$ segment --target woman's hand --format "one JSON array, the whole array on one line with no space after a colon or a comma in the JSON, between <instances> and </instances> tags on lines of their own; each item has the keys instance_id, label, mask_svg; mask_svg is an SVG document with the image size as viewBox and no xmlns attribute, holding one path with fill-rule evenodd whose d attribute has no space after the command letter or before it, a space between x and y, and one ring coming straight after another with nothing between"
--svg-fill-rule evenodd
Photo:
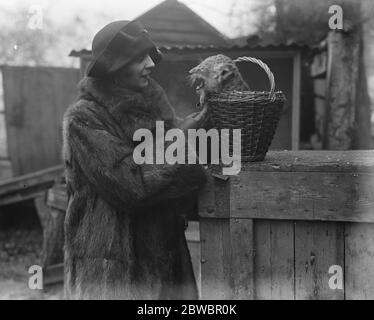
<instances>
[{"instance_id":1,"label":"woman's hand","mask_svg":"<svg viewBox=\"0 0 374 320\"><path fill-rule=\"evenodd\" d=\"M209 105L205 104L203 109L199 112L193 113L186 117L183 121L180 127L181 129L185 131L189 129L193 129L204 128L208 120L208 106Z\"/></svg>"}]
</instances>

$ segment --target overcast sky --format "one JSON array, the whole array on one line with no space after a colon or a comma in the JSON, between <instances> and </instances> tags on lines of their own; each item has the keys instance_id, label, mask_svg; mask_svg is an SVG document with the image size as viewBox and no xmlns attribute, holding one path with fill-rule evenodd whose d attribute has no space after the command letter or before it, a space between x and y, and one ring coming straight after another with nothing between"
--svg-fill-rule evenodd
<instances>
[{"instance_id":1,"label":"overcast sky","mask_svg":"<svg viewBox=\"0 0 374 320\"><path fill-rule=\"evenodd\" d=\"M87 21L95 28L100 28L102 24L108 23L94 18L99 14L107 16L108 20L125 19L131 20L135 18L163 1L157 0L0 0L0 7L7 8L14 10L21 7L39 5L44 8L46 13L57 23L61 23L68 20L73 16L78 15ZM225 35L232 37L240 35L237 27L240 23L240 18L230 18L230 13L233 9L235 14L243 12L243 8L247 9L245 11L250 12L253 5L257 0L178 0L188 6Z\"/></svg>"}]
</instances>

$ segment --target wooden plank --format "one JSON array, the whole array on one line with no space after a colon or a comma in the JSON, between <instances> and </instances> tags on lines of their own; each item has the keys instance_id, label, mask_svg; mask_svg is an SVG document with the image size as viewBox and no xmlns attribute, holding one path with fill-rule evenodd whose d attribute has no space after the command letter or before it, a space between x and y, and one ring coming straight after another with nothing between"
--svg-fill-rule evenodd
<instances>
[{"instance_id":1,"label":"wooden plank","mask_svg":"<svg viewBox=\"0 0 374 320\"><path fill-rule=\"evenodd\" d=\"M201 259L202 299L253 299L253 224L251 220L221 219L206 219L202 218L200 222L201 252Z\"/></svg>"},{"instance_id":2,"label":"wooden plank","mask_svg":"<svg viewBox=\"0 0 374 320\"><path fill-rule=\"evenodd\" d=\"M229 218L230 202L230 180L225 178L220 178L215 174L209 173L207 176L207 182L203 188L200 192L199 197L199 217L222 218Z\"/></svg>"},{"instance_id":3,"label":"wooden plank","mask_svg":"<svg viewBox=\"0 0 374 320\"><path fill-rule=\"evenodd\" d=\"M43 271L43 284L44 286L48 286L60 283L63 283L64 279L64 265L62 264L57 264L45 268Z\"/></svg>"},{"instance_id":4,"label":"wooden plank","mask_svg":"<svg viewBox=\"0 0 374 320\"><path fill-rule=\"evenodd\" d=\"M304 151L269 151L264 162L242 163L242 172L262 171L281 172L365 172L374 173L374 150L356 151Z\"/></svg>"},{"instance_id":5,"label":"wooden plank","mask_svg":"<svg viewBox=\"0 0 374 320\"><path fill-rule=\"evenodd\" d=\"M34 198L46 192L50 188L51 188L55 181L61 179L63 172L63 166L54 167L23 176L4 181L0 185L0 206L25 200Z\"/></svg>"},{"instance_id":6,"label":"wooden plank","mask_svg":"<svg viewBox=\"0 0 374 320\"><path fill-rule=\"evenodd\" d=\"M16 203L23 202L28 200L32 200L34 199L45 195L45 189L40 189L42 190L33 190L25 194L23 193L12 194L11 196L8 195L0 199L0 207Z\"/></svg>"},{"instance_id":7,"label":"wooden plank","mask_svg":"<svg viewBox=\"0 0 374 320\"><path fill-rule=\"evenodd\" d=\"M188 223L188 227L185 232L186 237L187 241L194 242L200 242L200 226L199 222L195 221L189 221Z\"/></svg>"},{"instance_id":8,"label":"wooden plank","mask_svg":"<svg viewBox=\"0 0 374 320\"><path fill-rule=\"evenodd\" d=\"M294 223L289 221L279 221L255 220L254 235L255 258L254 261L254 291L256 300L291 300L295 299L294 288Z\"/></svg>"},{"instance_id":9,"label":"wooden plank","mask_svg":"<svg viewBox=\"0 0 374 320\"><path fill-rule=\"evenodd\" d=\"M291 172L248 172L231 179L232 186L230 216L236 218L276 219L291 220L349 221L358 222L374 222L374 175L366 173L353 173Z\"/></svg>"},{"instance_id":10,"label":"wooden plank","mask_svg":"<svg viewBox=\"0 0 374 320\"><path fill-rule=\"evenodd\" d=\"M207 174L207 179L206 183L202 188L199 193L198 204L198 212L200 217L211 217L214 212L215 208L215 202L214 204L215 199L214 190L214 178L211 174Z\"/></svg>"},{"instance_id":11,"label":"wooden plank","mask_svg":"<svg viewBox=\"0 0 374 320\"><path fill-rule=\"evenodd\" d=\"M48 183L58 178L62 177L64 170L63 166L57 166L38 171L25 175L0 182L0 195L2 195L16 191L22 188L32 187L39 184Z\"/></svg>"},{"instance_id":12,"label":"wooden plank","mask_svg":"<svg viewBox=\"0 0 374 320\"><path fill-rule=\"evenodd\" d=\"M345 223L345 295L347 300L374 300L374 225L370 224Z\"/></svg>"},{"instance_id":13,"label":"wooden plank","mask_svg":"<svg viewBox=\"0 0 374 320\"><path fill-rule=\"evenodd\" d=\"M214 177L214 209L215 207L214 216L217 218L222 218L229 217L230 213L230 180L226 180L217 178Z\"/></svg>"},{"instance_id":14,"label":"wooden plank","mask_svg":"<svg viewBox=\"0 0 374 320\"><path fill-rule=\"evenodd\" d=\"M202 294L201 296L203 300L222 300L231 299L230 277L229 273L230 269L229 264L230 256L230 246L229 241L230 237L229 228L229 223L228 219L201 219L200 224L201 236L201 260Z\"/></svg>"},{"instance_id":15,"label":"wooden plank","mask_svg":"<svg viewBox=\"0 0 374 320\"><path fill-rule=\"evenodd\" d=\"M254 277L254 264L253 256L254 252L253 241L253 221L249 219L230 219L230 242L231 244L230 249L231 257L230 270L232 299L243 300L250 300L254 299Z\"/></svg>"},{"instance_id":16,"label":"wooden plank","mask_svg":"<svg viewBox=\"0 0 374 320\"><path fill-rule=\"evenodd\" d=\"M344 299L344 290L338 289L334 290L329 287L329 280L332 275L329 272L329 268L334 265L341 266L344 270L344 224L333 223L329 222L301 222L295 223L295 296L297 300L326 299Z\"/></svg>"},{"instance_id":17,"label":"wooden plank","mask_svg":"<svg viewBox=\"0 0 374 320\"><path fill-rule=\"evenodd\" d=\"M38 171L33 173L6 180L0 183L0 195L5 195L9 193L16 192L20 189L25 188L30 188L41 184L54 182L57 178L58 179L62 178L63 170L63 166L52 167L47 169Z\"/></svg>"},{"instance_id":18,"label":"wooden plank","mask_svg":"<svg viewBox=\"0 0 374 320\"><path fill-rule=\"evenodd\" d=\"M199 297L201 297L201 254L200 231L200 226L199 222L195 221L189 221L187 230L185 232L187 243L190 253L193 267L198 289Z\"/></svg>"}]
</instances>

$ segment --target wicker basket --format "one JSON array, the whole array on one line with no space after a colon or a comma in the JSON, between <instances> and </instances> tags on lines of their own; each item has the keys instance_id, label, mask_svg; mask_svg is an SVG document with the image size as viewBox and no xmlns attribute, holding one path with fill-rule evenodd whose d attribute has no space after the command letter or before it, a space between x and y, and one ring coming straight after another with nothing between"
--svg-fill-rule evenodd
<instances>
[{"instance_id":1,"label":"wicker basket","mask_svg":"<svg viewBox=\"0 0 374 320\"><path fill-rule=\"evenodd\" d=\"M225 93L211 95L208 100L210 118L215 129L241 129L241 162L263 161L270 146L277 128L284 103L286 100L284 95L281 91L275 92L275 85L274 76L266 64L257 59L249 57L242 57L235 60L234 63L243 62L250 62L255 63L262 67L268 76L270 83L270 92L242 91L236 91ZM230 139L230 152L232 152L232 139Z\"/></svg>"}]
</instances>

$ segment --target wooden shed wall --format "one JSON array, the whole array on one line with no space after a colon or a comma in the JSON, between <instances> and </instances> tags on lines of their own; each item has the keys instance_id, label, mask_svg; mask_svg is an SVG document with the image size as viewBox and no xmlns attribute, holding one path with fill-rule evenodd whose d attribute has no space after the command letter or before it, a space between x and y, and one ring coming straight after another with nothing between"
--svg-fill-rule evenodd
<instances>
[{"instance_id":1,"label":"wooden shed wall","mask_svg":"<svg viewBox=\"0 0 374 320\"><path fill-rule=\"evenodd\" d=\"M0 181L8 179L12 177L12 168L11 163L8 156L7 139L6 131L5 112L4 102L3 81L2 73L0 68Z\"/></svg>"},{"instance_id":2,"label":"wooden shed wall","mask_svg":"<svg viewBox=\"0 0 374 320\"><path fill-rule=\"evenodd\" d=\"M75 98L77 90L76 86L79 80L79 70L75 69L43 67L18 67L2 66L4 96L7 155L12 165L13 177L50 167L61 163L62 122L63 114L68 106Z\"/></svg>"}]
</instances>

